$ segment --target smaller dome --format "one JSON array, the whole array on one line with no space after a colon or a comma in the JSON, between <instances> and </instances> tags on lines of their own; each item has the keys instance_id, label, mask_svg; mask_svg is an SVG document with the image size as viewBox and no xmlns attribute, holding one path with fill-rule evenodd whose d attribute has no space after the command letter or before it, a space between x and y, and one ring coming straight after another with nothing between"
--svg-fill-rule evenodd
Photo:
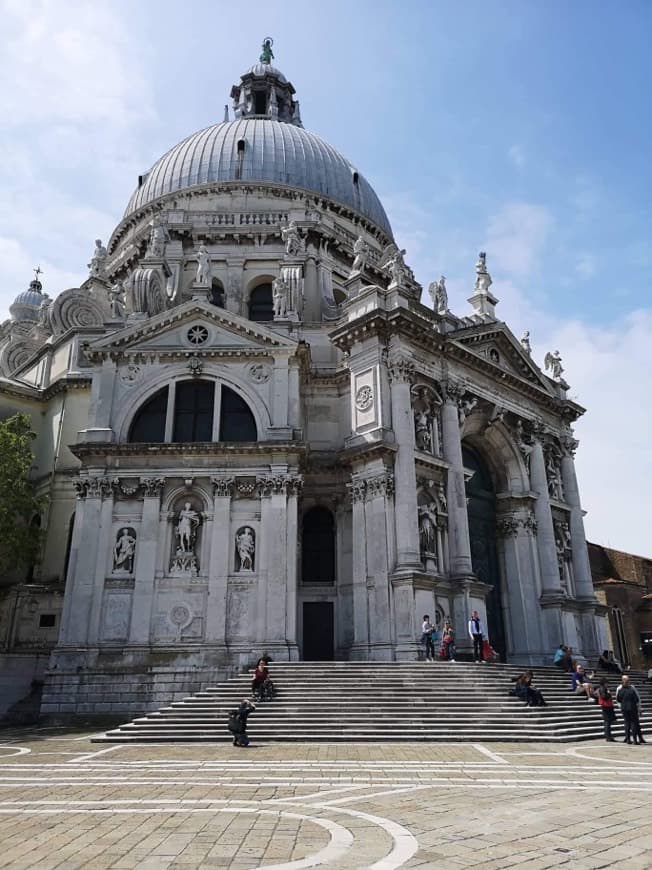
<instances>
[{"instance_id":1,"label":"smaller dome","mask_svg":"<svg viewBox=\"0 0 652 870\"><path fill-rule=\"evenodd\" d=\"M11 317L14 321L38 320L38 311L43 300L42 285L38 278L31 281L28 289L18 294L16 298L9 309Z\"/></svg>"},{"instance_id":2,"label":"smaller dome","mask_svg":"<svg viewBox=\"0 0 652 870\"><path fill-rule=\"evenodd\" d=\"M253 75L254 77L261 78L267 76L274 76L278 78L280 82L287 83L287 80L283 73L277 68L270 64L266 64L259 62L246 71L243 77L247 75Z\"/></svg>"}]
</instances>

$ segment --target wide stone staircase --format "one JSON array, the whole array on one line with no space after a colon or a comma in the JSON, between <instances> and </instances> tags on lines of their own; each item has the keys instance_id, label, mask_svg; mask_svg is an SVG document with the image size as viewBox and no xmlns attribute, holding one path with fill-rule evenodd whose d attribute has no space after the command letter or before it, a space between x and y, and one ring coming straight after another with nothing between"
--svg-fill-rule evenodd
<instances>
[{"instance_id":1,"label":"wide stone staircase","mask_svg":"<svg viewBox=\"0 0 652 870\"><path fill-rule=\"evenodd\" d=\"M498 664L450 663L316 662L272 663L269 670L277 692L273 700L258 704L247 725L251 741L387 742L392 741L528 741L561 742L602 738L602 716L599 706L569 692L570 677L553 667L535 667L535 686L543 692L547 708L528 708L519 699L509 696L512 680L522 672L522 667ZM228 712L250 693L251 673L242 674L94 738L95 742L220 742L232 739L226 727ZM644 734L652 706L652 688L643 672L631 672L631 680L642 696ZM607 676L613 693L620 681L615 675L597 674ZM619 714L614 736L623 738L622 718Z\"/></svg>"}]
</instances>

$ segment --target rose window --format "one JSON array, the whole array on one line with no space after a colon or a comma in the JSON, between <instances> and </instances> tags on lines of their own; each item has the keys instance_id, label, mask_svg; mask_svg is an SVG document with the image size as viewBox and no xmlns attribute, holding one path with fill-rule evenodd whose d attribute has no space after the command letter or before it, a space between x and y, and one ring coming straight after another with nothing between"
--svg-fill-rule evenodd
<instances>
[{"instance_id":1,"label":"rose window","mask_svg":"<svg viewBox=\"0 0 652 870\"><path fill-rule=\"evenodd\" d=\"M207 340L209 334L207 328L201 325L195 325L188 330L187 335L187 339L191 345L198 346L204 344Z\"/></svg>"}]
</instances>

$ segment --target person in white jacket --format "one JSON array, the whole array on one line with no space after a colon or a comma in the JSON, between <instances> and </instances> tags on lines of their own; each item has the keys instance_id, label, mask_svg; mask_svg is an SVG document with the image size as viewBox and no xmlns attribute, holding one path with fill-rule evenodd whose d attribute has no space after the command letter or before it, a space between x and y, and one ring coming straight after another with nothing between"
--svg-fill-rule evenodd
<instances>
[{"instance_id":1,"label":"person in white jacket","mask_svg":"<svg viewBox=\"0 0 652 870\"><path fill-rule=\"evenodd\" d=\"M473 610L468 623L468 629L469 635L473 643L473 652L475 663L484 662L483 649L483 642L485 631L483 624L476 610Z\"/></svg>"}]
</instances>

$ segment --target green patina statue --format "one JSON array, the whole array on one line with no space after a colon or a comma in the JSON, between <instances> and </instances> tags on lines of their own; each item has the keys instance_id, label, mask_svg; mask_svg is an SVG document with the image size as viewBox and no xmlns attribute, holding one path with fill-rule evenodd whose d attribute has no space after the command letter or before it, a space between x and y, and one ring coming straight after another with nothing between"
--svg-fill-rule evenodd
<instances>
[{"instance_id":1,"label":"green patina statue","mask_svg":"<svg viewBox=\"0 0 652 870\"><path fill-rule=\"evenodd\" d=\"M262 44L262 50L259 59L261 63L266 64L270 64L274 56L272 49L273 41L272 37L266 37Z\"/></svg>"}]
</instances>

